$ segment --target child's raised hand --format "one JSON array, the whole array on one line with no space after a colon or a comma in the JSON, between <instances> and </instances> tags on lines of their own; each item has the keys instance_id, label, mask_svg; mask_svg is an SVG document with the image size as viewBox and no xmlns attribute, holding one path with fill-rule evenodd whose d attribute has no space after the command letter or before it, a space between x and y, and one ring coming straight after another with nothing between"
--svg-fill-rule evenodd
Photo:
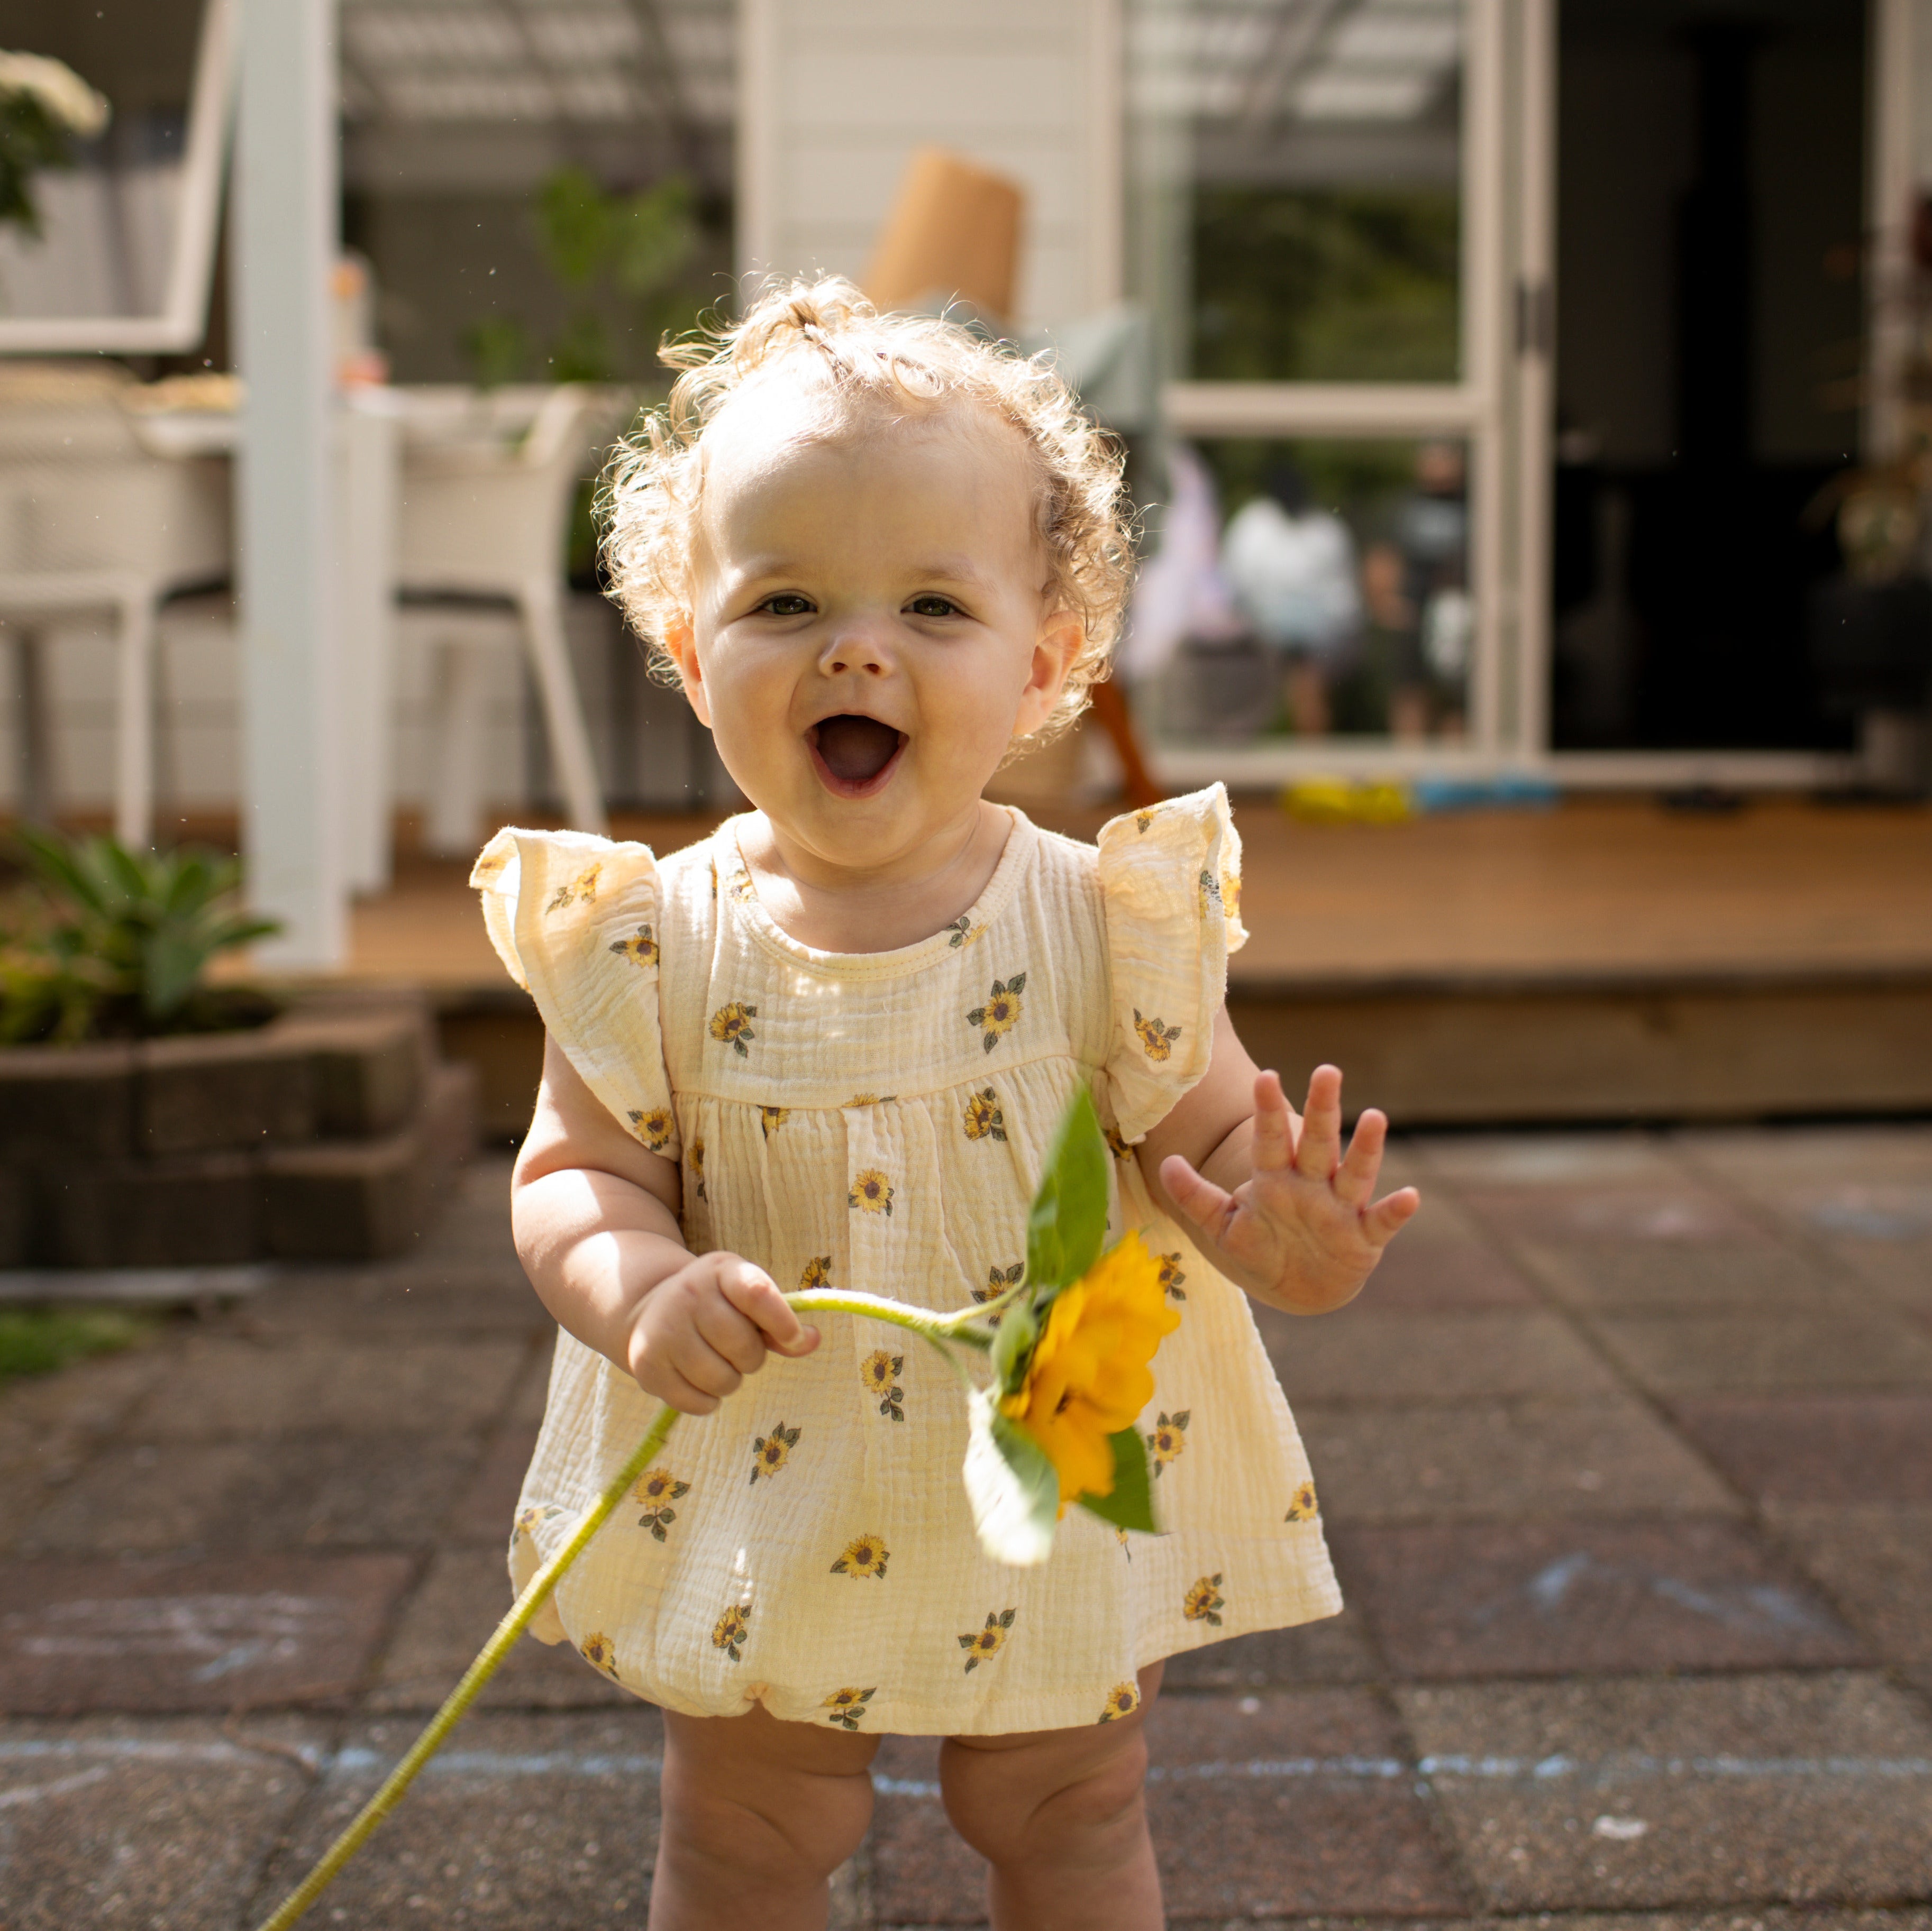
<instances>
[{"instance_id":1,"label":"child's raised hand","mask_svg":"<svg viewBox=\"0 0 1932 1931\"><path fill-rule=\"evenodd\" d=\"M767 1273L735 1254L714 1251L694 1258L654 1286L640 1303L631 1330L626 1366L642 1389L686 1414L706 1415L762 1365L768 1351L794 1357L810 1354L819 1345L819 1332L801 1321Z\"/></svg>"},{"instance_id":2,"label":"child's raised hand","mask_svg":"<svg viewBox=\"0 0 1932 1931\"><path fill-rule=\"evenodd\" d=\"M1229 1192L1204 1177L1180 1156L1170 1156L1160 1165L1161 1183L1215 1266L1257 1297L1297 1312L1318 1313L1341 1306L1359 1291L1387 1244L1420 1204L1417 1190L1406 1186L1376 1201L1372 1196L1388 1132L1386 1117L1373 1108L1363 1113L1345 1156L1342 1147L1341 1072L1325 1064L1314 1071L1298 1132L1276 1073L1262 1071L1255 1077L1251 1177Z\"/></svg>"}]
</instances>

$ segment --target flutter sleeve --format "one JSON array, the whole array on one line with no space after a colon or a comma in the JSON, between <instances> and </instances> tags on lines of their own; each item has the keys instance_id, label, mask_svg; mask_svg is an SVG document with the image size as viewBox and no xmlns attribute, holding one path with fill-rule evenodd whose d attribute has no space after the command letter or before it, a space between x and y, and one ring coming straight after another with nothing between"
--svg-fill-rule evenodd
<instances>
[{"instance_id":1,"label":"flutter sleeve","mask_svg":"<svg viewBox=\"0 0 1932 1931\"><path fill-rule=\"evenodd\" d=\"M1211 1057L1214 1021L1225 997L1227 956L1246 940L1240 917L1240 847L1222 785L1111 820L1099 834L1099 871L1108 950L1113 1027L1106 1065L1118 1133L1129 1143L1138 1141L1206 1072Z\"/></svg>"},{"instance_id":2,"label":"flutter sleeve","mask_svg":"<svg viewBox=\"0 0 1932 1931\"><path fill-rule=\"evenodd\" d=\"M648 1149L674 1160L680 1149L662 1040L659 1008L660 885L656 861L649 847L573 833L510 829L500 831L482 853L472 873L490 939L512 976L531 994L548 1033L602 1104Z\"/></svg>"}]
</instances>

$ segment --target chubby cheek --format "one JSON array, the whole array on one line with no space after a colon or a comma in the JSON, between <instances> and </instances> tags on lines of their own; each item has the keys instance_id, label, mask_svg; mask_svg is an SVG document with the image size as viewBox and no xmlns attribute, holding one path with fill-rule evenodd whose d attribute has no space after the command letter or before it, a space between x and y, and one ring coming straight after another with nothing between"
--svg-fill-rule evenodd
<instances>
[{"instance_id":1,"label":"chubby cheek","mask_svg":"<svg viewBox=\"0 0 1932 1931\"><path fill-rule=\"evenodd\" d=\"M1024 681L1009 676L1000 666L979 677L948 679L943 688L922 693L922 735L928 736L933 763L942 768L974 775L980 782L999 765L1012 741Z\"/></svg>"}]
</instances>

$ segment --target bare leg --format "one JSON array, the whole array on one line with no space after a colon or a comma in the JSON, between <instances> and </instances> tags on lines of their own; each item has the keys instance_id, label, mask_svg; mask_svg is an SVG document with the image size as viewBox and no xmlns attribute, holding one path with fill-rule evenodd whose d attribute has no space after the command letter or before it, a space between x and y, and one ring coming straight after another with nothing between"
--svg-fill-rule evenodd
<instances>
[{"instance_id":1,"label":"bare leg","mask_svg":"<svg viewBox=\"0 0 1932 1931\"><path fill-rule=\"evenodd\" d=\"M868 1769L878 1739L776 1720L758 1708L739 1718L701 1720L667 1712L660 1839L648 1924L656 1931L824 1931L829 1912L827 1879L856 1849L870 1822L873 1798Z\"/></svg>"},{"instance_id":2,"label":"bare leg","mask_svg":"<svg viewBox=\"0 0 1932 1931\"><path fill-rule=\"evenodd\" d=\"M1297 735L1309 738L1324 737L1329 733L1331 720L1325 680L1322 670L1312 662L1296 662L1290 665L1286 676L1286 691L1288 708Z\"/></svg>"},{"instance_id":3,"label":"bare leg","mask_svg":"<svg viewBox=\"0 0 1932 1931\"><path fill-rule=\"evenodd\" d=\"M1160 1885L1145 1819L1142 1789L1147 1759L1142 1720L1161 1681L1161 1664L1139 1672L1142 1704L1130 1717L1072 1729L949 1739L941 1749L940 1778L946 1810L959 1834L989 1861L989 1915L993 1931L1162 1931Z\"/></svg>"}]
</instances>

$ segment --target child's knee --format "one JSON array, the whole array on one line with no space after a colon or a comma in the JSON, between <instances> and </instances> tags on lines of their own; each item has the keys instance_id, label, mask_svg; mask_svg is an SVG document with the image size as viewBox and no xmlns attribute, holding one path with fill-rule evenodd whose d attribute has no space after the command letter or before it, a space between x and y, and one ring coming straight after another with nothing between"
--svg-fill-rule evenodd
<instances>
[{"instance_id":1,"label":"child's knee","mask_svg":"<svg viewBox=\"0 0 1932 1931\"><path fill-rule=\"evenodd\" d=\"M796 1726L761 1726L780 1733L755 1740L778 1745L771 1750L691 1748L700 1736L707 1742L718 1736L707 1721L700 1732L668 1750L662 1804L664 1851L676 1861L723 1864L744 1878L782 1883L824 1879L855 1853L870 1825L874 1798L868 1765L877 1744L810 1735L802 1752L783 1734Z\"/></svg>"},{"instance_id":2,"label":"child's knee","mask_svg":"<svg viewBox=\"0 0 1932 1931\"><path fill-rule=\"evenodd\" d=\"M1118 1828L1138 1829L1148 1753L1140 1726L1096 1726L1092 1732L1046 1733L1022 1744L950 1739L941 1753L940 1780L944 1805L955 1828L968 1844L997 1865L1025 1861L1037 1847L1050 1845L1066 1852L1082 1840L1104 1839Z\"/></svg>"}]
</instances>

